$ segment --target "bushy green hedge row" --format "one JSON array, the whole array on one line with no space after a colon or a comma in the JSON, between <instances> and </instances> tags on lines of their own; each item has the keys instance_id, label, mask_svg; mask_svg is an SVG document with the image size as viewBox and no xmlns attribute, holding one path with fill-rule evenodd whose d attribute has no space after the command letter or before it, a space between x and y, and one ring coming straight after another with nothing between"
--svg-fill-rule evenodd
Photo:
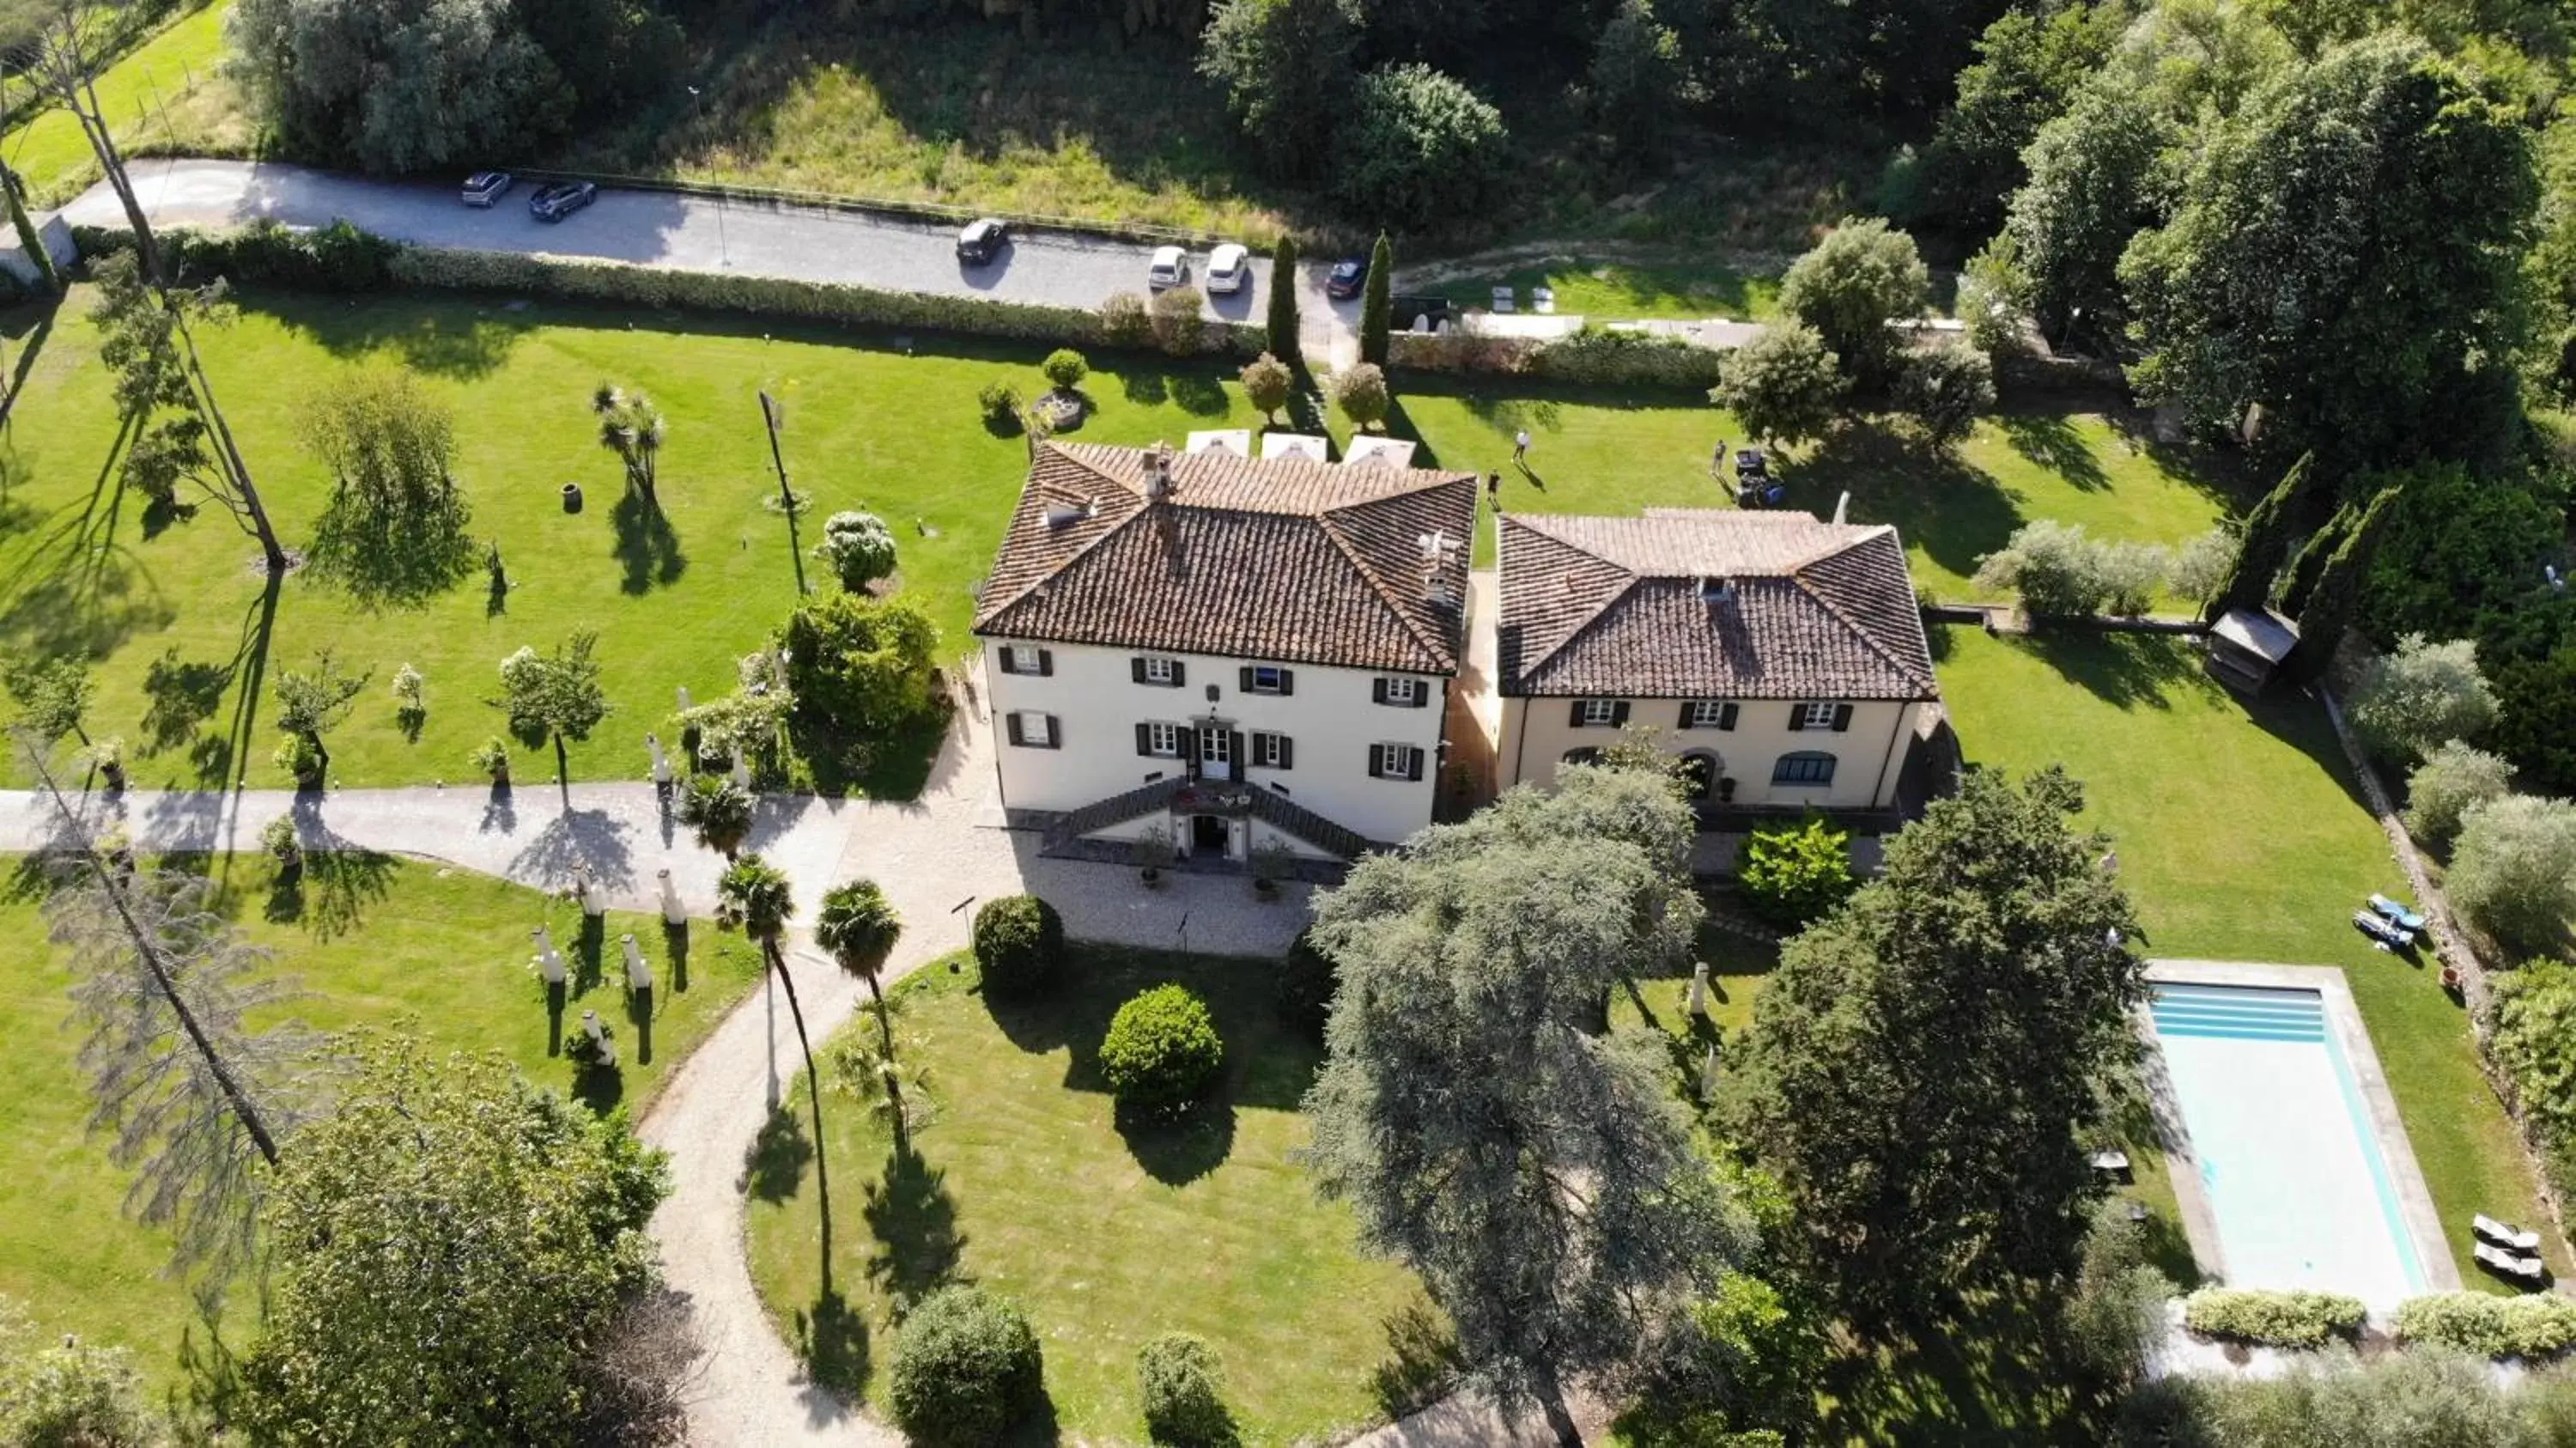
<instances>
[{"instance_id":1,"label":"bushy green hedge row","mask_svg":"<svg viewBox=\"0 0 2576 1448\"><path fill-rule=\"evenodd\" d=\"M2414 1298L2401 1304L2394 1313L2393 1328L2401 1342L2440 1344L2492 1358L2547 1359L2576 1346L2576 1301L2554 1295L2506 1297L2465 1291Z\"/></svg>"},{"instance_id":2,"label":"bushy green hedge row","mask_svg":"<svg viewBox=\"0 0 2576 1448\"><path fill-rule=\"evenodd\" d=\"M236 230L167 229L155 236L184 279L209 280L219 275L236 280L357 292L390 284L411 289L517 293L557 299L656 308L693 308L793 319L886 326L1096 346L1109 342L1097 311L724 272L688 271L593 259L423 247L386 241L341 222L307 233L264 222ZM1203 352L1252 357L1267 349L1266 331L1258 325L1207 322L1200 345ZM132 247L131 235L119 230L77 228L74 235L84 256Z\"/></svg>"},{"instance_id":3,"label":"bushy green hedge row","mask_svg":"<svg viewBox=\"0 0 2576 1448\"><path fill-rule=\"evenodd\" d=\"M1568 336L1545 341L1526 337L1474 336L1457 330L1446 334L1396 333L1390 336L1390 365L1397 369L1473 375L1523 375L1585 385L1669 388L1703 393L1717 384L1726 354L1675 337L1636 332L1588 328Z\"/></svg>"},{"instance_id":4,"label":"bushy green hedge row","mask_svg":"<svg viewBox=\"0 0 2576 1448\"><path fill-rule=\"evenodd\" d=\"M2253 1345L2313 1349L2339 1338L2357 1337L2367 1311L2355 1297L2321 1292L2203 1288L2185 1299L2185 1324L2194 1332Z\"/></svg>"}]
</instances>

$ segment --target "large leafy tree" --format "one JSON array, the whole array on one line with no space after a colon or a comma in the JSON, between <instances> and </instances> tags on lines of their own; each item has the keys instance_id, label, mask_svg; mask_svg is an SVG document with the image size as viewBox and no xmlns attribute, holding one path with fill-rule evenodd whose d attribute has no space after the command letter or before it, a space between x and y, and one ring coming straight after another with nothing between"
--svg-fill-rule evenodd
<instances>
[{"instance_id":1,"label":"large leafy tree","mask_svg":"<svg viewBox=\"0 0 2576 1448\"><path fill-rule=\"evenodd\" d=\"M1331 136L1354 77L1364 13L1359 0L1222 0L1211 15L1200 45L1199 72L1226 89L1230 107L1266 163L1278 174L1299 180L1320 175Z\"/></svg>"},{"instance_id":2,"label":"large leafy tree","mask_svg":"<svg viewBox=\"0 0 2576 1448\"><path fill-rule=\"evenodd\" d=\"M1674 127L1706 98L1684 58L1678 33L1659 19L1650 0L1621 0L1597 38L1589 71L1591 97L1601 125L1620 142L1620 155L1633 163L1653 159L1661 153Z\"/></svg>"},{"instance_id":3,"label":"large leafy tree","mask_svg":"<svg viewBox=\"0 0 2576 1448\"><path fill-rule=\"evenodd\" d=\"M1759 336L1727 356L1712 400L1731 412L1754 437L1792 444L1824 435L1832 426L1851 381L1838 367L1838 358L1812 326L1781 321L1765 328Z\"/></svg>"},{"instance_id":4,"label":"large leafy tree","mask_svg":"<svg viewBox=\"0 0 2576 1448\"><path fill-rule=\"evenodd\" d=\"M357 1068L334 1113L306 1128L277 1177L264 1220L271 1276L260 1338L241 1364L240 1418L256 1442L561 1445L637 1438L601 1434L598 1411L623 1400L604 1381L618 1371L623 1322L655 1296L655 1254L644 1224L669 1187L666 1160L634 1139L621 1112L605 1119L530 1086L498 1055L432 1058L408 1042L363 1038L354 1050ZM675 1419L677 1382L669 1383L656 1417Z\"/></svg>"},{"instance_id":5,"label":"large leafy tree","mask_svg":"<svg viewBox=\"0 0 2576 1448\"><path fill-rule=\"evenodd\" d=\"M1956 101L1942 118L1925 158L1928 208L1958 233L1973 237L1990 234L2001 222L2005 199L2027 179L2022 156L2043 125L2064 111L2076 90L2108 54L2126 15L2117 3L2075 3L2042 10L2013 8L1994 20L1977 42L1977 60L1958 73Z\"/></svg>"},{"instance_id":6,"label":"large leafy tree","mask_svg":"<svg viewBox=\"0 0 2576 1448\"><path fill-rule=\"evenodd\" d=\"M557 754L559 777L569 782L566 740L581 741L611 712L601 680L601 668L594 656L596 634L585 629L574 634L550 655L538 655L532 647L523 647L501 661L502 696L490 702L504 710L512 730L530 744L552 740Z\"/></svg>"},{"instance_id":7,"label":"large leafy tree","mask_svg":"<svg viewBox=\"0 0 2576 1448\"><path fill-rule=\"evenodd\" d=\"M1740 1231L1669 1090L1664 1050L1643 1034L1599 1030L1607 995L1625 973L1673 966L1685 955L1700 912L1686 873L1691 817L1663 775L1577 768L1554 798L1520 791L1470 822L1422 831L1400 852L1370 857L1318 905L1313 938L1338 969L1340 986L1327 1031L1329 1057L1306 1102L1315 1124L1310 1163L1322 1192L1353 1206L1365 1245L1412 1265L1453 1323L1464 1355L1506 1399L1537 1402L1564 1443L1579 1443L1562 1398L1568 1378L1638 1369L1689 1338L1688 1299L1709 1289L1741 1253Z\"/></svg>"},{"instance_id":8,"label":"large leafy tree","mask_svg":"<svg viewBox=\"0 0 2576 1448\"><path fill-rule=\"evenodd\" d=\"M2141 229L2161 219L2168 205L2170 167L2164 159L2180 129L2136 89L2105 77L2081 89L2065 113L2041 126L2023 157L2028 180L2010 198L2006 221L2033 311L2043 331L2054 339L2096 339L2117 333L2110 323L2125 307L2118 271L2121 257Z\"/></svg>"},{"instance_id":9,"label":"large leafy tree","mask_svg":"<svg viewBox=\"0 0 2576 1448\"><path fill-rule=\"evenodd\" d=\"M2518 117L2419 42L2390 34L2338 48L2312 66L2287 70L2260 87L2199 151L2170 222L2138 238L2120 265L2145 353L2132 375L2146 394L2173 401L2203 425L2236 428L2259 405L2263 439L2278 451L2312 448L2336 460L2374 464L2460 454L2487 441L2457 422L2511 386L2512 360L2524 337L2520 260L2529 243L2538 189L2529 138Z\"/></svg>"},{"instance_id":10,"label":"large leafy tree","mask_svg":"<svg viewBox=\"0 0 2576 1448\"><path fill-rule=\"evenodd\" d=\"M454 454L453 421L448 408L401 371L367 369L350 372L321 393L307 417L307 443L333 475L333 494L317 526L308 558L317 573L338 582L366 603L417 603L454 584L475 566L479 553L468 533L472 509L452 477Z\"/></svg>"},{"instance_id":11,"label":"large leafy tree","mask_svg":"<svg viewBox=\"0 0 2576 1448\"><path fill-rule=\"evenodd\" d=\"M1883 383L1892 376L1898 340L1887 324L1917 316L1929 301L1929 274L1910 235L1890 228L1883 218L1845 218L1823 241L1792 264L1782 280L1779 297L1782 310L1814 330L1853 376L1864 384Z\"/></svg>"},{"instance_id":12,"label":"large leafy tree","mask_svg":"<svg viewBox=\"0 0 2576 1448\"><path fill-rule=\"evenodd\" d=\"M2136 1049L2130 1010L2143 995L2142 967L2120 942L2136 928L2127 899L2102 860L2107 841L2070 825L2082 802L2079 786L2052 768L2016 786L1994 771L1978 773L1887 843L1884 873L1788 944L1736 1065L1734 1116L1743 1135L1795 1198L1807 1267L1859 1319L1911 1317L1938 1308L1953 1293L2011 1274L2054 1274L2073 1267L2095 1188L2081 1143L2102 1112L2096 1081Z\"/></svg>"},{"instance_id":13,"label":"large leafy tree","mask_svg":"<svg viewBox=\"0 0 2576 1448\"><path fill-rule=\"evenodd\" d=\"M1501 112L1464 83L1424 64L1399 64L1374 69L1358 82L1348 115L1335 135L1332 174L1336 199L1353 217L1402 230L1422 231L1452 224L1487 207L1501 182L1510 138Z\"/></svg>"},{"instance_id":14,"label":"large leafy tree","mask_svg":"<svg viewBox=\"0 0 2576 1448\"><path fill-rule=\"evenodd\" d=\"M398 173L520 155L562 131L572 112L575 95L543 48L529 34L511 0L457 0L429 6L372 0L347 5L306 0L244 0L231 14L233 70L259 116L301 154L324 157L374 172Z\"/></svg>"}]
</instances>

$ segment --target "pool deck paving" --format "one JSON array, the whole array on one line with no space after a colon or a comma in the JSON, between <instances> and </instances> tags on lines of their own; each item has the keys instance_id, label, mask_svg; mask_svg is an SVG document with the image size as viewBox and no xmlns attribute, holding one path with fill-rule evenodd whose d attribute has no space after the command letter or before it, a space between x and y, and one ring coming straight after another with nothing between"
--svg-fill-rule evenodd
<instances>
[{"instance_id":1,"label":"pool deck paving","mask_svg":"<svg viewBox=\"0 0 2576 1448\"><path fill-rule=\"evenodd\" d=\"M2314 991L2321 996L2326 1020L2354 1077L2429 1291L2458 1291L2462 1285L2441 1221L2408 1139L2392 1093L2342 970L2338 967L2182 959L2150 960L2145 975L2150 982ZM2176 1096L2157 1056L2149 1060L2149 1089L2187 1239L2205 1274L2220 1282L2226 1281L2226 1261L2213 1210L2201 1185L2200 1171Z\"/></svg>"}]
</instances>

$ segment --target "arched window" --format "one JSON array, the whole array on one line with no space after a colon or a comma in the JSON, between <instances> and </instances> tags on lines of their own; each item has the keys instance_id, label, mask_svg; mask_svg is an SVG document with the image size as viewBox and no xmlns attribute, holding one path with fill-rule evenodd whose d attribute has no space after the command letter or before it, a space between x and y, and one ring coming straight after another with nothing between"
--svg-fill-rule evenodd
<instances>
[{"instance_id":1,"label":"arched window","mask_svg":"<svg viewBox=\"0 0 2576 1448\"><path fill-rule=\"evenodd\" d=\"M1602 759L1602 752L1599 748L1585 747L1568 751L1562 758L1561 765L1598 765Z\"/></svg>"},{"instance_id":2,"label":"arched window","mask_svg":"<svg viewBox=\"0 0 2576 1448\"><path fill-rule=\"evenodd\" d=\"M1722 769L1722 763L1715 754L1707 751L1693 751L1682 755L1676 767L1677 775L1684 787L1687 799L1694 804L1705 802L1712 794Z\"/></svg>"},{"instance_id":3,"label":"arched window","mask_svg":"<svg viewBox=\"0 0 2576 1448\"><path fill-rule=\"evenodd\" d=\"M1771 782L1776 786L1826 786L1832 783L1837 761L1833 754L1813 751L1801 751L1780 756L1775 763Z\"/></svg>"}]
</instances>

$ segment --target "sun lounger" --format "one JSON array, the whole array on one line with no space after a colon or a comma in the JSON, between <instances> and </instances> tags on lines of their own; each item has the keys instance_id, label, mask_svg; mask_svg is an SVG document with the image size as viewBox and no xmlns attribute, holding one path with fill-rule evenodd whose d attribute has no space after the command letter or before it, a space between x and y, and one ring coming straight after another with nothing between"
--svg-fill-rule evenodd
<instances>
[{"instance_id":1,"label":"sun lounger","mask_svg":"<svg viewBox=\"0 0 2576 1448\"><path fill-rule=\"evenodd\" d=\"M2492 1242L2524 1254L2536 1254L2541 1244L2540 1234L2535 1231L2521 1229L2478 1213L2473 1218L2473 1228L2478 1235Z\"/></svg>"},{"instance_id":2,"label":"sun lounger","mask_svg":"<svg viewBox=\"0 0 2576 1448\"><path fill-rule=\"evenodd\" d=\"M1497 313L1508 314L1516 312L1514 288L1508 287L1498 287L1491 289L1491 310Z\"/></svg>"},{"instance_id":3,"label":"sun lounger","mask_svg":"<svg viewBox=\"0 0 2576 1448\"><path fill-rule=\"evenodd\" d=\"M2481 1242L2474 1249L2474 1256L2478 1263L2489 1270L2514 1281L2537 1285L2547 1282L2548 1270L2544 1261L2536 1256L2526 1256Z\"/></svg>"},{"instance_id":4,"label":"sun lounger","mask_svg":"<svg viewBox=\"0 0 2576 1448\"><path fill-rule=\"evenodd\" d=\"M2374 893L2368 898L2371 909L2395 924L2411 932L2423 930L2427 922L2425 916L2400 904L2386 896Z\"/></svg>"},{"instance_id":5,"label":"sun lounger","mask_svg":"<svg viewBox=\"0 0 2576 1448\"><path fill-rule=\"evenodd\" d=\"M2392 951L2409 947L2413 944L2412 932L2383 918L2374 911L2363 909L2355 912L2352 918L2354 926L2372 939L2379 948Z\"/></svg>"},{"instance_id":6,"label":"sun lounger","mask_svg":"<svg viewBox=\"0 0 2576 1448\"><path fill-rule=\"evenodd\" d=\"M1532 289L1533 310L1540 314L1553 314L1555 310L1555 295L1550 287L1539 286Z\"/></svg>"}]
</instances>

